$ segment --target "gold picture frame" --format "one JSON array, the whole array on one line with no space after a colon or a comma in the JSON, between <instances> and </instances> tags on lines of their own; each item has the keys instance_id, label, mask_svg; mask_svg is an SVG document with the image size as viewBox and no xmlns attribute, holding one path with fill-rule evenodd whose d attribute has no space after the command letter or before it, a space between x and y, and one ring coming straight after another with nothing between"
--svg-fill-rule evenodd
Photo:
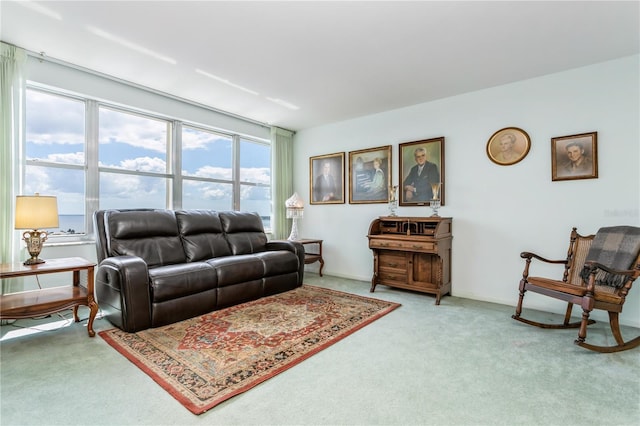
<instances>
[{"instance_id":1,"label":"gold picture frame","mask_svg":"<svg viewBox=\"0 0 640 426\"><path fill-rule=\"evenodd\" d=\"M597 132L590 132L573 135L551 138L552 181L587 179L598 178L597 143Z\"/></svg>"},{"instance_id":2,"label":"gold picture frame","mask_svg":"<svg viewBox=\"0 0 640 426\"><path fill-rule=\"evenodd\" d=\"M349 152L349 203L354 204L377 203L387 203L389 198L389 189L391 185L392 161L392 149L391 145Z\"/></svg>"},{"instance_id":3,"label":"gold picture frame","mask_svg":"<svg viewBox=\"0 0 640 426\"><path fill-rule=\"evenodd\" d=\"M515 164L523 160L529 152L531 143L529 136L524 130L516 127L506 127L495 132L489 139L486 146L486 151L487 155L491 161L499 165L506 166Z\"/></svg>"},{"instance_id":4,"label":"gold picture frame","mask_svg":"<svg viewBox=\"0 0 640 426\"><path fill-rule=\"evenodd\" d=\"M445 206L445 162L444 137L429 139L399 144L400 165L399 170L399 206L430 206L433 195L432 185L440 183L439 188L440 205ZM419 173L419 164L424 160L424 166Z\"/></svg>"},{"instance_id":5,"label":"gold picture frame","mask_svg":"<svg viewBox=\"0 0 640 426\"><path fill-rule=\"evenodd\" d=\"M310 179L310 204L340 204L345 202L344 173L345 152L310 157L309 161Z\"/></svg>"}]
</instances>

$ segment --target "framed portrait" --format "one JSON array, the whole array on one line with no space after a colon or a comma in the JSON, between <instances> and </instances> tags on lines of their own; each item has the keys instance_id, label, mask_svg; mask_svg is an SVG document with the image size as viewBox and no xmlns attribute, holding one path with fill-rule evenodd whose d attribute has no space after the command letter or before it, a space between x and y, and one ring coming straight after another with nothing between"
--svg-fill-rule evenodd
<instances>
[{"instance_id":1,"label":"framed portrait","mask_svg":"<svg viewBox=\"0 0 640 426\"><path fill-rule=\"evenodd\" d=\"M486 151L490 160L499 165L506 166L516 164L526 157L530 149L530 140L529 136L524 130L514 127L508 127L499 130L492 135L487 142Z\"/></svg>"},{"instance_id":2,"label":"framed portrait","mask_svg":"<svg viewBox=\"0 0 640 426\"><path fill-rule=\"evenodd\" d=\"M430 139L404 143L399 145L399 198L399 206L430 206L432 200L440 198L440 205L445 205L445 191L444 172L445 162L444 137Z\"/></svg>"},{"instance_id":3,"label":"framed portrait","mask_svg":"<svg viewBox=\"0 0 640 426\"><path fill-rule=\"evenodd\" d=\"M339 204L345 202L344 189L344 172L345 152L310 157L309 167L310 171L310 204Z\"/></svg>"},{"instance_id":4,"label":"framed portrait","mask_svg":"<svg viewBox=\"0 0 640 426\"><path fill-rule=\"evenodd\" d=\"M552 181L598 178L597 155L597 132L591 132L567 136L557 137L551 138Z\"/></svg>"},{"instance_id":5,"label":"framed portrait","mask_svg":"<svg viewBox=\"0 0 640 426\"><path fill-rule=\"evenodd\" d=\"M349 203L387 203L389 196L389 187L391 186L392 156L391 145L349 152Z\"/></svg>"}]
</instances>

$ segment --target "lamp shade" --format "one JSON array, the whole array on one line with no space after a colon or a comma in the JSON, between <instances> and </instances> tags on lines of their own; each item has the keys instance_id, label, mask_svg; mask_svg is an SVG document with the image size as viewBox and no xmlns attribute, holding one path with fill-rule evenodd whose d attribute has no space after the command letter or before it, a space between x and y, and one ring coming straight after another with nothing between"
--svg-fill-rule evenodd
<instances>
[{"instance_id":1,"label":"lamp shade","mask_svg":"<svg viewBox=\"0 0 640 426\"><path fill-rule=\"evenodd\" d=\"M285 201L285 206L288 208L298 208L300 209L304 207L304 200L295 192L292 196Z\"/></svg>"},{"instance_id":2,"label":"lamp shade","mask_svg":"<svg viewBox=\"0 0 640 426\"><path fill-rule=\"evenodd\" d=\"M33 230L47 228L55 228L59 226L58 210L57 205L57 198L54 196L41 196L37 193L33 196L16 196L15 224L15 229L28 229Z\"/></svg>"}]
</instances>

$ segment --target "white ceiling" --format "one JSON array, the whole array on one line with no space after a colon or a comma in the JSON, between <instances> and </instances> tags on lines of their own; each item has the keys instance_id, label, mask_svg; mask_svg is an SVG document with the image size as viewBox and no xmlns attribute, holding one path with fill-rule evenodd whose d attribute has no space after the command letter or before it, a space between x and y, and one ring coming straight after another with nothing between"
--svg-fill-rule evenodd
<instances>
[{"instance_id":1,"label":"white ceiling","mask_svg":"<svg viewBox=\"0 0 640 426\"><path fill-rule=\"evenodd\" d=\"M523 2L446 1L286 2L258 1L52 1L24 2L4 0L0 2L0 38L5 42L64 61L258 121L295 130L358 117L636 54L640 52L640 2L587 1ZM283 106L277 99L295 105L298 109Z\"/></svg>"}]
</instances>

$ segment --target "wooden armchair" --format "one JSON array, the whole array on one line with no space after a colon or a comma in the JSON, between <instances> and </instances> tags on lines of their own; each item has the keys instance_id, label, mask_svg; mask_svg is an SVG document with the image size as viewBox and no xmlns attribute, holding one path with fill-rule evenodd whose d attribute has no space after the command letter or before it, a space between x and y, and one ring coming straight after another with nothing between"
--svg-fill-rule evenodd
<instances>
[{"instance_id":1,"label":"wooden armchair","mask_svg":"<svg viewBox=\"0 0 640 426\"><path fill-rule=\"evenodd\" d=\"M523 252L519 255L526 261L519 287L519 299L513 319L542 328L579 328L578 337L575 341L577 345L599 352L617 352L640 346L640 336L627 342L623 340L620 330L618 316L635 279L640 275L640 228L627 226L601 228L596 235L582 236L573 228L566 260L549 260L533 253ZM521 317L523 299L528 290L568 302L563 324L545 324ZM617 345L611 346L598 346L586 343L587 326L596 322L589 318L590 312L595 309L608 311L610 326ZM546 263L565 265L562 280L529 276L529 271L533 258ZM571 322L571 312L574 304L581 306L583 311L581 321Z\"/></svg>"}]
</instances>

